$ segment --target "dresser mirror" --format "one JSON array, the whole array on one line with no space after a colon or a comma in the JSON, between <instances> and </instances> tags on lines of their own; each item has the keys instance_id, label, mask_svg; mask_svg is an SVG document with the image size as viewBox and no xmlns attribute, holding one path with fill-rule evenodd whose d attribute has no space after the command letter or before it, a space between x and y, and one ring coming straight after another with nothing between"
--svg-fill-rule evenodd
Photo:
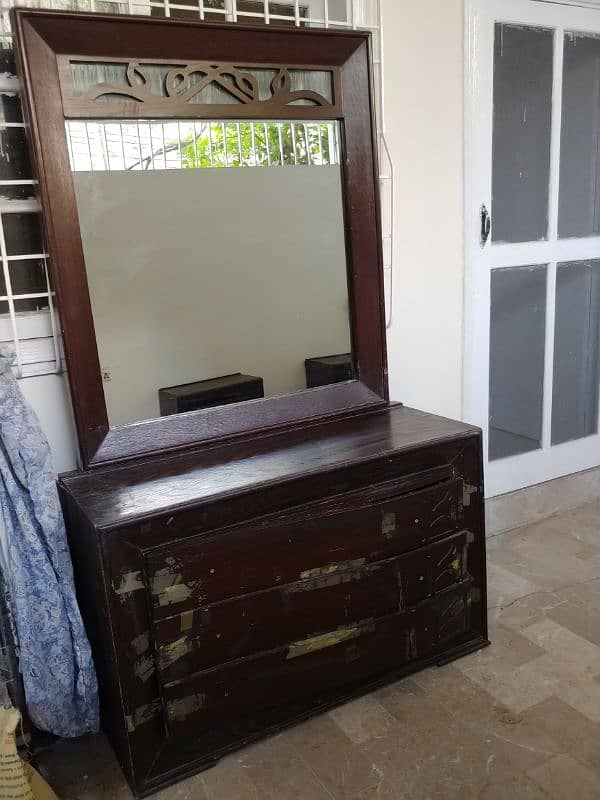
<instances>
[{"instance_id":1,"label":"dresser mirror","mask_svg":"<svg viewBox=\"0 0 600 800\"><path fill-rule=\"evenodd\" d=\"M15 14L22 73L26 76L26 107L39 179L45 229L56 288L83 467L194 445L264 429L269 430L383 405L386 400L385 359L375 133L372 115L368 33L292 30L21 10Z\"/></svg>"},{"instance_id":2,"label":"dresser mirror","mask_svg":"<svg viewBox=\"0 0 600 800\"><path fill-rule=\"evenodd\" d=\"M344 223L337 122L256 121L69 121L67 128L80 229L109 425L115 427L171 413L163 398L167 391L185 398L184 409L239 401L245 385L253 398L290 394L307 388L305 361L315 357L351 352ZM255 380L235 381L232 377L242 374ZM217 378L224 391L211 391Z\"/></svg>"}]
</instances>

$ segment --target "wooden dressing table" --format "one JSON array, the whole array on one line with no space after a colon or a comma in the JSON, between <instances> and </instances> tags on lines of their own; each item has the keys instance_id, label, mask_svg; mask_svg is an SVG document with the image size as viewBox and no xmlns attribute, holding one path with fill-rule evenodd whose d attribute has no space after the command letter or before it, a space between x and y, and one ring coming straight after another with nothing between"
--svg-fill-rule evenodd
<instances>
[{"instance_id":1,"label":"wooden dressing table","mask_svg":"<svg viewBox=\"0 0 600 800\"><path fill-rule=\"evenodd\" d=\"M359 32L249 28L19 10L14 15L48 242L59 303L82 459L81 470L61 477L59 487L70 537L80 603L92 645L100 683L103 726L134 791L141 797L212 764L226 753L310 715L427 666L446 662L487 645L485 558L481 432L476 428L388 402L376 153L369 71L369 35ZM81 185L99 170L94 197L99 202L104 178L125 179L128 140L123 137L123 161L117 169L93 163L89 125L126 120L191 120L237 120L291 132L297 160L307 153L306 174L335 166L334 145L339 148L342 211L349 328L356 380L313 389L272 392L265 377L266 398L181 415L137 417L113 425L116 403L129 400L140 387L123 383L117 393L102 380L110 331L96 286L97 252L92 249ZM193 375L142 387L149 403L160 386L209 379L199 358ZM91 156L79 175L75 133L85 131ZM165 171L164 181L180 180L187 140L179 140L179 159ZM311 124L321 137L331 135L327 159L308 142ZM347 352L344 343L307 343L306 352ZM219 373L264 374L259 365L243 364L236 370L225 364ZM113 229L100 244L111 264L117 255ZM254 180L259 160L256 149L249 157L246 181ZM328 256L319 269L332 269L336 251L324 232ZM306 338L318 324L317 303L307 318ZM199 87L217 82L219 92L202 98ZM297 358L288 380L304 373L304 359ZM270 180L271 153L265 150L263 181ZM213 181L196 162L193 180ZM140 308L153 301L142 281ZM241 102L215 103L223 90ZM148 249L142 267L151 273L153 253ZM134 293L127 313L138 313ZM109 364L118 381L120 363ZM199 335L198 346L214 339ZM240 133L240 164L245 157Z\"/></svg>"}]
</instances>

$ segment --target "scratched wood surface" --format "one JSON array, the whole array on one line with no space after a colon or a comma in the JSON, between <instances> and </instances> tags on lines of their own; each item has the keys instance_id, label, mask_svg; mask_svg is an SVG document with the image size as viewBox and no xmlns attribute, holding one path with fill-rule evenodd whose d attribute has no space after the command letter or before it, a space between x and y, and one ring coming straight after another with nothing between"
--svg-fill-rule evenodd
<instances>
[{"instance_id":1,"label":"scratched wood surface","mask_svg":"<svg viewBox=\"0 0 600 800\"><path fill-rule=\"evenodd\" d=\"M459 656L487 644L481 435L476 429L399 406L348 421L340 421L226 446L64 478L59 485L71 541L81 606L92 642L100 680L104 725L134 792L142 796L209 765L233 749L383 683L435 663Z\"/></svg>"},{"instance_id":2,"label":"scratched wood surface","mask_svg":"<svg viewBox=\"0 0 600 800\"><path fill-rule=\"evenodd\" d=\"M413 606L467 578L468 533L464 531L402 556L364 564L365 559L331 565L320 569L308 570L303 579L288 585L237 597L215 604L196 607L164 619L153 620L153 634L158 656L158 667L162 680L169 682L225 662L285 645L290 642L344 628L352 620L375 619Z\"/></svg>"},{"instance_id":3,"label":"scratched wood surface","mask_svg":"<svg viewBox=\"0 0 600 800\"><path fill-rule=\"evenodd\" d=\"M299 430L270 436L263 436L195 452L191 452L96 471L91 475L79 472L62 478L63 487L74 497L81 508L99 527L121 527L142 518L172 511L244 492L271 489L277 485L312 476L319 478L322 473L365 464L372 482L391 478L393 473L382 471L380 476L375 471L384 459L437 442L457 440L480 435L477 428L402 406L393 406L378 413L364 415L337 422L324 423ZM433 460L431 466L440 466ZM424 462L419 469L427 468Z\"/></svg>"},{"instance_id":4,"label":"scratched wood surface","mask_svg":"<svg viewBox=\"0 0 600 800\"><path fill-rule=\"evenodd\" d=\"M293 698L296 702L305 698L318 701L321 694L333 688L382 673L391 668L429 654L448 638L450 625L451 637L456 638L468 630L470 611L470 580L419 607L373 619L359 620L334 630L326 635L310 637L277 649L257 654L251 658L237 660L165 685L163 689L168 730L172 736L182 738L201 735L215 726L226 727L233 722L243 726L246 717L286 704Z\"/></svg>"},{"instance_id":5,"label":"scratched wood surface","mask_svg":"<svg viewBox=\"0 0 600 800\"><path fill-rule=\"evenodd\" d=\"M333 564L341 565L372 562L396 555L457 530L462 523L462 483L456 480L384 501L368 502L370 492L356 492L347 497L342 509L332 503L303 506L300 512L265 517L253 524L242 524L211 536L191 537L180 544L156 548L147 557L147 569L155 618L160 619L196 604L205 604L300 580L311 572L315 574ZM387 484L392 494L395 486ZM256 546L258 540L262 544L259 551ZM229 556L235 553L235 563Z\"/></svg>"}]
</instances>

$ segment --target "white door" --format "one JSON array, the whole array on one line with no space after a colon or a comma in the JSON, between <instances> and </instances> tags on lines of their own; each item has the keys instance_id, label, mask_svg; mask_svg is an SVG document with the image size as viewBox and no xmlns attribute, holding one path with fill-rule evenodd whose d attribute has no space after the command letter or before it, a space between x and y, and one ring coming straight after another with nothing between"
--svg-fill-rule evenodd
<instances>
[{"instance_id":1,"label":"white door","mask_svg":"<svg viewBox=\"0 0 600 800\"><path fill-rule=\"evenodd\" d=\"M600 351L600 0L549 1L537 0L470 0L468 12L466 239L465 419L484 428L487 495L492 496L599 465Z\"/></svg>"}]
</instances>

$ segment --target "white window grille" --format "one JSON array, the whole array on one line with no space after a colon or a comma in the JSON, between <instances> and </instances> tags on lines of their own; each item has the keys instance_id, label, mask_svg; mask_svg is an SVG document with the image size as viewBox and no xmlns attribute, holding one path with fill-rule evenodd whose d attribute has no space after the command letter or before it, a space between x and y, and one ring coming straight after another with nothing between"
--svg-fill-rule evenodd
<instances>
[{"instance_id":1,"label":"white window grille","mask_svg":"<svg viewBox=\"0 0 600 800\"><path fill-rule=\"evenodd\" d=\"M15 351L14 371L19 378L62 371L61 345L54 296L50 285L47 258L42 243L36 185L29 163L23 121L18 97L19 85L15 72L8 10L13 5L48 8L62 10L141 14L162 17L298 26L313 26L344 29L369 29L373 35L373 56L383 212L384 268L387 291L386 318L391 325L391 299L393 232L393 166L384 136L382 71L383 67L381 0L17 0L0 0L0 344L11 344ZM293 123L290 130L295 142L290 154L289 150L245 150L243 144L229 152L214 166L257 166L281 157L281 164L307 163L301 145L308 123ZM128 160L128 150L122 148L132 131L130 123L111 126L124 168L137 168ZM339 163L334 127L331 125L331 148L326 159L324 145L315 153L312 163ZM87 158L90 165L90 151L84 156L77 139L75 122L67 125L70 133L72 164L83 163L74 159ZM143 121L135 124L136 141L126 147L137 150L131 159L147 156L136 135L142 133ZM171 168L165 152L160 167L160 154L151 151L152 168ZM112 135L97 127L95 132L108 145ZM258 125L253 125L251 135L256 136Z\"/></svg>"},{"instance_id":2,"label":"white window grille","mask_svg":"<svg viewBox=\"0 0 600 800\"><path fill-rule=\"evenodd\" d=\"M73 171L134 171L230 167L295 166L319 166L340 165L338 123L329 121L220 121L172 120L165 122L154 120L131 120L115 122L67 120L66 127L71 167Z\"/></svg>"}]
</instances>

